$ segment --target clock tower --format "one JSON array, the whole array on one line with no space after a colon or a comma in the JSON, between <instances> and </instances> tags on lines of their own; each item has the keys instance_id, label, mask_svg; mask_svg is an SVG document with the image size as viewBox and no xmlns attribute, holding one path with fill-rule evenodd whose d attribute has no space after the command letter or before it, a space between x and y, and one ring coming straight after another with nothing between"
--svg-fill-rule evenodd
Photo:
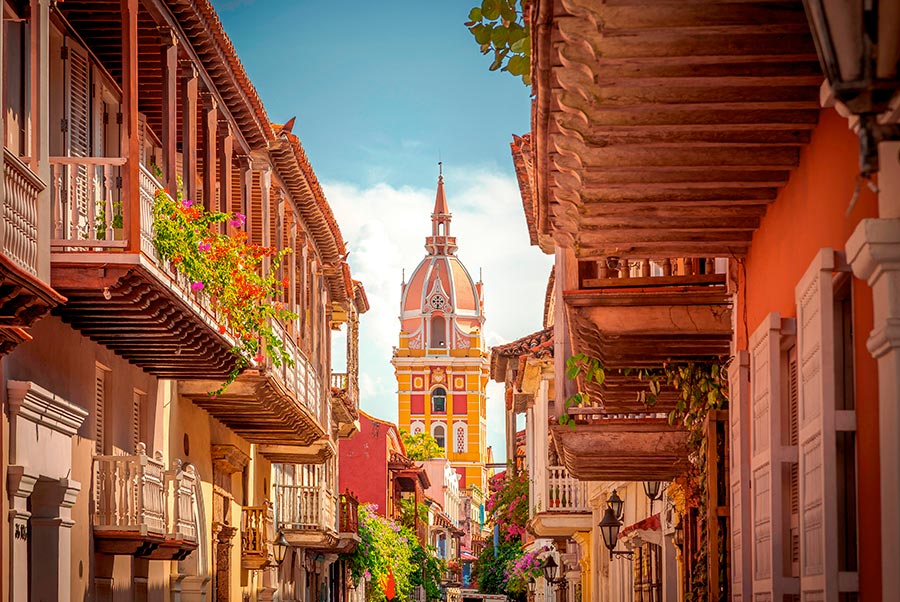
<instances>
[{"instance_id":1,"label":"clock tower","mask_svg":"<svg viewBox=\"0 0 900 602\"><path fill-rule=\"evenodd\" d=\"M456 255L456 239L450 233L451 220L441 175L438 180L435 206L431 216L432 232L426 239L426 256L417 266L407 282L402 283L399 345L395 349L392 360L398 385L399 427L413 434L426 432L435 437L450 462L461 476L460 487L476 486L486 492L486 386L489 376L489 359L482 335L484 321L482 283L474 281Z\"/></svg>"}]
</instances>

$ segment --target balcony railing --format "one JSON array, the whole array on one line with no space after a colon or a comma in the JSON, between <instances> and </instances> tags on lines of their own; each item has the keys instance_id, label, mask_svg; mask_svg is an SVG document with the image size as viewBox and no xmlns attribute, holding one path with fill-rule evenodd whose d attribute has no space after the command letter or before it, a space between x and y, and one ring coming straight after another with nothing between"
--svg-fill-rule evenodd
<instances>
[{"instance_id":1,"label":"balcony railing","mask_svg":"<svg viewBox=\"0 0 900 602\"><path fill-rule=\"evenodd\" d=\"M598 260L580 262L579 269L581 280L581 288L599 288L677 285L701 285L724 284L725 276L722 269L717 269L717 260L711 257L667 258L660 259L613 257L606 257Z\"/></svg>"},{"instance_id":2,"label":"balcony railing","mask_svg":"<svg viewBox=\"0 0 900 602\"><path fill-rule=\"evenodd\" d=\"M551 466L547 468L548 480L548 487L547 496L549 512L590 512L587 494L587 484L572 477L564 466Z\"/></svg>"},{"instance_id":3,"label":"balcony railing","mask_svg":"<svg viewBox=\"0 0 900 602\"><path fill-rule=\"evenodd\" d=\"M296 530L311 530L336 532L338 526L336 522L336 514L337 500L334 494L323 483L316 485L275 485L275 503L276 521L280 528Z\"/></svg>"},{"instance_id":4,"label":"balcony railing","mask_svg":"<svg viewBox=\"0 0 900 602\"><path fill-rule=\"evenodd\" d=\"M44 189L45 185L33 172L12 153L4 147L4 192L0 225L0 247L3 253L26 272L33 275L37 275L37 202L39 193Z\"/></svg>"},{"instance_id":5,"label":"balcony railing","mask_svg":"<svg viewBox=\"0 0 900 602\"><path fill-rule=\"evenodd\" d=\"M355 496L347 490L344 494L340 494L339 501L339 531L342 533L358 533L358 507L359 503Z\"/></svg>"},{"instance_id":6,"label":"balcony railing","mask_svg":"<svg viewBox=\"0 0 900 602\"><path fill-rule=\"evenodd\" d=\"M337 389L348 389L348 373L339 373L333 372L331 375L331 387Z\"/></svg>"},{"instance_id":7,"label":"balcony railing","mask_svg":"<svg viewBox=\"0 0 900 602\"><path fill-rule=\"evenodd\" d=\"M280 322L272 321L272 330L276 337L283 342L287 352L294 360L293 366L286 363L271 368L283 382L289 391L294 391L299 402L307 407L319 421L323 425L329 424L328 417L323 414L325 408L322 381L312 364L298 346L294 337L290 335Z\"/></svg>"},{"instance_id":8,"label":"balcony railing","mask_svg":"<svg viewBox=\"0 0 900 602\"><path fill-rule=\"evenodd\" d=\"M193 542L198 541L197 525L195 520L197 476L192 464L183 467L181 459L176 459L174 469L166 473L167 482L166 491L167 495L170 491L174 498L172 506L173 514L171 521L167 521L170 526L169 538ZM171 489L168 487L171 482ZM166 508L170 507L167 503Z\"/></svg>"},{"instance_id":9,"label":"balcony railing","mask_svg":"<svg viewBox=\"0 0 900 602\"><path fill-rule=\"evenodd\" d=\"M155 535L160 537L191 542L197 542L196 509L196 476L192 466L182 469L179 461L174 470L166 471L159 451L154 458L147 455L145 445L139 442L135 455L94 456L97 486L96 509L94 516L94 531L132 532L141 535Z\"/></svg>"},{"instance_id":10,"label":"balcony railing","mask_svg":"<svg viewBox=\"0 0 900 602\"><path fill-rule=\"evenodd\" d=\"M94 518L94 530L136 531L143 533L155 533L164 536L167 532L166 516L167 512L165 478L165 470L159 452L155 458L146 455L146 447L139 443L136 455L98 456L94 458L97 474L97 511Z\"/></svg>"},{"instance_id":11,"label":"balcony railing","mask_svg":"<svg viewBox=\"0 0 900 602\"><path fill-rule=\"evenodd\" d=\"M53 246L71 249L91 249L109 247L124 248L127 244L123 230L117 230L118 219L124 226L129 220L128 202L123 203L121 196L121 168L125 163L125 159L120 157L50 157L51 179Z\"/></svg>"},{"instance_id":12,"label":"balcony railing","mask_svg":"<svg viewBox=\"0 0 900 602\"><path fill-rule=\"evenodd\" d=\"M274 530L273 522L274 518L271 505L266 504L261 506L243 507L242 512L241 543L242 565L247 569L260 568L268 561L269 546Z\"/></svg>"}]
</instances>

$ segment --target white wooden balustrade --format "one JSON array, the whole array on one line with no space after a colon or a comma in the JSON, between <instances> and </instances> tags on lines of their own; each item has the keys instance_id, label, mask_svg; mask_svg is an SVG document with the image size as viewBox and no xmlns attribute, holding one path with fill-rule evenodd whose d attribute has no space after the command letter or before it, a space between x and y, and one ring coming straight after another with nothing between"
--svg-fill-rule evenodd
<instances>
[{"instance_id":1,"label":"white wooden balustrade","mask_svg":"<svg viewBox=\"0 0 900 602\"><path fill-rule=\"evenodd\" d=\"M93 157L50 157L52 210L52 246L68 248L88 248L118 247L123 248L127 245L123 231L117 231L118 219L124 224L128 222L128 203L123 203L121 195L121 168L125 163L125 158Z\"/></svg>"},{"instance_id":2,"label":"white wooden balustrade","mask_svg":"<svg viewBox=\"0 0 900 602\"><path fill-rule=\"evenodd\" d=\"M94 460L96 472L97 493L96 498L97 506L94 518L94 529L99 530L136 531L145 534L153 533L163 535L167 533L167 509L164 476L165 471L160 453L155 457L147 456L145 444L139 443L135 455L96 456Z\"/></svg>"},{"instance_id":3,"label":"white wooden balustrade","mask_svg":"<svg viewBox=\"0 0 900 602\"><path fill-rule=\"evenodd\" d=\"M12 153L4 147L4 194L2 204L2 218L0 218L0 248L5 255L25 271L33 275L37 275L37 207L38 195L45 187L44 183L23 163Z\"/></svg>"},{"instance_id":4,"label":"white wooden balustrade","mask_svg":"<svg viewBox=\"0 0 900 602\"><path fill-rule=\"evenodd\" d=\"M271 368L285 384L288 390L295 392L298 400L302 405L306 406L322 425L330 425L330 416L328 412L329 404L324 404L323 380L297 344L295 339L278 320L272 320L271 324L273 333L283 344L289 356L294 360L292 366L285 362L279 366Z\"/></svg>"},{"instance_id":5,"label":"white wooden balustrade","mask_svg":"<svg viewBox=\"0 0 900 602\"><path fill-rule=\"evenodd\" d=\"M275 485L275 508L276 520L280 528L300 530L325 530L337 532L337 496L323 483L313 485Z\"/></svg>"},{"instance_id":6,"label":"white wooden balustrade","mask_svg":"<svg viewBox=\"0 0 900 602\"><path fill-rule=\"evenodd\" d=\"M548 504L547 511L552 512L590 512L587 494L587 486L586 482L573 478L564 466L548 466L547 497Z\"/></svg>"},{"instance_id":7,"label":"white wooden balustrade","mask_svg":"<svg viewBox=\"0 0 900 602\"><path fill-rule=\"evenodd\" d=\"M197 500L196 495L197 479L193 466L182 467L181 460L176 460L174 469L166 471L159 451L153 457L146 455L146 444L138 443L135 455L94 456L96 483L96 505L93 524L96 531L112 531L133 532L143 535L156 535L191 542L197 542L197 527L196 520Z\"/></svg>"},{"instance_id":8,"label":"white wooden balustrade","mask_svg":"<svg viewBox=\"0 0 900 602\"><path fill-rule=\"evenodd\" d=\"M193 465L183 466L181 459L176 459L174 469L167 472L167 482L166 493L171 495L173 499L171 520L167 521L169 525L169 536L174 539L196 542L198 540L197 525L195 521L195 517L197 506L196 490L198 483L197 476ZM171 483L171 490L168 484Z\"/></svg>"}]
</instances>

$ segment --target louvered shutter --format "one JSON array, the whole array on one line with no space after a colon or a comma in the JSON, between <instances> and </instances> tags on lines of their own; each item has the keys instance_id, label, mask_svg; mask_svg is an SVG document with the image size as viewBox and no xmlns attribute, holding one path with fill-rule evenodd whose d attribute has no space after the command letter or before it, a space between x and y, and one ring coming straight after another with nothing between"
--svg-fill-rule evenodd
<instances>
[{"instance_id":1,"label":"louvered shutter","mask_svg":"<svg viewBox=\"0 0 900 602\"><path fill-rule=\"evenodd\" d=\"M105 416L106 402L107 369L98 364L95 367L94 415L94 423L95 451L96 455L106 455L106 420Z\"/></svg>"},{"instance_id":2,"label":"louvered shutter","mask_svg":"<svg viewBox=\"0 0 900 602\"><path fill-rule=\"evenodd\" d=\"M838 600L838 555L837 514L835 414L834 309L832 274L835 264L832 249L822 249L795 289L798 316L799 418L800 566L802 600L829 602Z\"/></svg>"},{"instance_id":3,"label":"louvered shutter","mask_svg":"<svg viewBox=\"0 0 900 602\"><path fill-rule=\"evenodd\" d=\"M790 549L791 577L800 577L799 502L799 463L795 461L790 464L789 476L790 508ZM789 445L795 448L798 446L798 409L799 387L798 367L796 345L790 349L788 357L788 379Z\"/></svg>"},{"instance_id":4,"label":"louvered shutter","mask_svg":"<svg viewBox=\"0 0 900 602\"><path fill-rule=\"evenodd\" d=\"M781 346L783 331L787 334L792 330L793 322L783 321L778 313L770 313L750 338L751 408L752 425L751 450L753 537L753 591L755 596L781 601L787 588L781 557L786 535L782 510L784 498L781 463L787 456L782 440L781 367Z\"/></svg>"},{"instance_id":5,"label":"louvered shutter","mask_svg":"<svg viewBox=\"0 0 900 602\"><path fill-rule=\"evenodd\" d=\"M147 449L151 449L151 442L147 440L147 434L145 428L146 394L136 389L133 391L132 410L132 441L133 449L137 449L137 444L141 442L147 444Z\"/></svg>"},{"instance_id":6,"label":"louvered shutter","mask_svg":"<svg viewBox=\"0 0 900 602\"><path fill-rule=\"evenodd\" d=\"M747 439L744 435L745 430L749 428L749 404L748 400L749 378L749 360L747 351L740 350L729 368L729 382L730 400L729 404L731 465L729 473L731 477L731 505L732 589L734 602L750 602L752 581L749 574L751 564L750 547L745 545L745 537L750 531L750 475L748 458L749 448Z\"/></svg>"},{"instance_id":7,"label":"louvered shutter","mask_svg":"<svg viewBox=\"0 0 900 602\"><path fill-rule=\"evenodd\" d=\"M64 125L67 155L73 157L88 157L90 153L90 68L87 55L83 48L71 38L67 38L64 46L66 90L65 119ZM93 179L96 174L90 173L85 165L67 166L68 211L75 214L68 216L68 221L77 231L68 234L79 237L93 235L95 209L90 202L90 192L95 186Z\"/></svg>"}]
</instances>

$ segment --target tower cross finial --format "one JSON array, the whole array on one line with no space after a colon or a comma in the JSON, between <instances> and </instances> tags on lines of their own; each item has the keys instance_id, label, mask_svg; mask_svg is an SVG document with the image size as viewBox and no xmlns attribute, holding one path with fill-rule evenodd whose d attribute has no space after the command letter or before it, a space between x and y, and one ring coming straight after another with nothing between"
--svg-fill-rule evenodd
<instances>
[{"instance_id":1,"label":"tower cross finial","mask_svg":"<svg viewBox=\"0 0 900 602\"><path fill-rule=\"evenodd\" d=\"M439 168L439 177L442 177L442 161L439 160L438 164Z\"/></svg>"}]
</instances>

